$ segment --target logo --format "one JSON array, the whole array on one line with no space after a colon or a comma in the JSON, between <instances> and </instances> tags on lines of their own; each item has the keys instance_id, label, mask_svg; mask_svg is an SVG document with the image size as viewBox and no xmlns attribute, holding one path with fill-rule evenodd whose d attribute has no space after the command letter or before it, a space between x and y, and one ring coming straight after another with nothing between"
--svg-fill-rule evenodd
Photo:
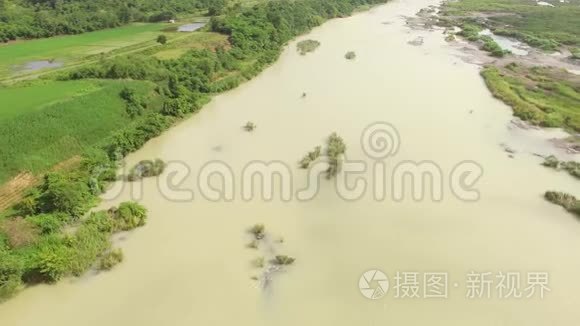
<instances>
[{"instance_id":1,"label":"logo","mask_svg":"<svg viewBox=\"0 0 580 326\"><path fill-rule=\"evenodd\" d=\"M367 298L372 300L376 300L381 298L387 294L389 287L389 282L388 278L386 274L379 270L369 270L362 275L359 280L359 288L362 294Z\"/></svg>"}]
</instances>

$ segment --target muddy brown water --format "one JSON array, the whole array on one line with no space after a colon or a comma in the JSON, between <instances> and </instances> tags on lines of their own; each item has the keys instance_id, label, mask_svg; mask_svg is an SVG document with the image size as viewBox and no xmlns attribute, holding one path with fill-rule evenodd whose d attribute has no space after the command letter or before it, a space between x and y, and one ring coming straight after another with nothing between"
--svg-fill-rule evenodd
<instances>
[{"instance_id":1,"label":"muddy brown water","mask_svg":"<svg viewBox=\"0 0 580 326\"><path fill-rule=\"evenodd\" d=\"M127 235L118 244L125 252L125 261L111 272L30 288L0 306L0 325L281 325L517 325L574 325L580 317L576 299L580 290L580 223L571 215L541 199L543 192L551 188L580 195L577 181L566 175L540 167L541 159L524 150L549 142L536 134L524 142L519 134L516 142L510 128L511 112L505 105L491 97L478 73L479 67L462 62L440 32L411 31L401 18L437 2L430 0L406 1L398 0L352 17L334 20L300 38L320 40L321 48L306 56L299 55L292 41L277 63L249 83L215 98L201 113L176 126L128 158L128 164L155 157L187 163L194 172L213 159L227 162L235 171L256 160L284 162L292 166L293 180L298 187L304 185L307 173L296 168L298 160L334 130L348 143L348 159L372 162L360 147L360 134L367 125L377 121L388 121L398 129L401 141L399 153L387 161L389 168L404 160L437 162L446 176L459 161L474 160L485 169L477 185L481 198L476 202L465 202L452 195L446 185L443 201L375 201L370 194L353 203L337 197L332 183L324 182L316 199L306 202L256 199L245 201L239 197L228 203L208 201L197 193L194 202L176 202L165 199L156 189L156 179L145 180L142 203L151 211L148 226ZM549 272L551 292L543 299L499 299L494 288L490 299L467 299L466 275L470 272L519 272L525 282L526 272ZM260 273L249 264L260 253L245 247L249 240L246 229L256 223L264 223L269 236L285 238L274 250L297 258L296 263L273 277L267 292L249 278ZM395 298L395 272L446 272L449 278L448 299ZM385 298L369 301L359 291L359 277L369 269L380 269L388 275L392 284ZM499 144L527 145L511 159ZM130 198L128 189L118 197L101 205L105 208ZM258 126L253 133L244 132L241 127L250 120ZM181 186L195 189L195 172ZM422 46L411 46L407 42L421 36L425 40ZM344 53L353 50L358 55L354 61L345 60Z\"/></svg>"}]
</instances>

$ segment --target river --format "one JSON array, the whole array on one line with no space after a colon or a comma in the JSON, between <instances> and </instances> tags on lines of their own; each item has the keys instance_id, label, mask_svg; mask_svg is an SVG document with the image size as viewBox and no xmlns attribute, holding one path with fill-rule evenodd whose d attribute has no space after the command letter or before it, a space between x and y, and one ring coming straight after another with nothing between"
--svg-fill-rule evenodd
<instances>
[{"instance_id":1,"label":"river","mask_svg":"<svg viewBox=\"0 0 580 326\"><path fill-rule=\"evenodd\" d=\"M239 198L225 203L205 199L197 193L192 203L167 200L156 189L156 179L145 180L142 202L150 211L148 225L116 240L125 253L125 261L110 272L29 288L0 307L0 325L95 325L280 325L476 325L574 325L580 318L576 300L580 291L580 223L571 215L542 199L543 192L554 189L578 194L578 180L540 166L541 159L522 149L511 159L500 144L522 144L522 140L513 141L510 108L492 98L479 75L479 67L459 60L457 51L447 45L441 31L414 31L405 26L404 18L437 1L429 0L395 1L349 18L331 21L291 43L277 62L253 80L212 100L200 113L178 125L127 158L128 164L155 157L184 162L195 172L214 159L228 163L235 172L253 160L284 162L292 166L293 180L298 187L305 184L306 172L297 168L297 160L336 130L346 141L348 159L373 163L360 146L361 133L370 124L383 120L395 126L400 136L399 153L387 159L388 169L403 161L433 161L447 176L460 161L472 160L484 169L476 185L481 197L475 202L461 200L446 187L441 201L388 200L375 201L369 193L357 201L346 201L336 195L333 183L323 182L317 198L306 202ZM542 298L498 298L495 280L489 298L468 298L468 273L472 272L520 273L523 288L529 272L547 272L550 291ZM276 273L264 291L250 277L260 274L250 263L260 252L246 247L250 239L246 229L256 223L264 223L270 239L284 237L284 243L272 243L272 249L298 259L282 273ZM378 269L388 275L391 287L382 299L367 300L359 290L359 280L364 271ZM420 298L397 298L395 272L419 272ZM423 291L423 275L435 272L448 275L447 298L425 298ZM315 52L302 57L296 50L296 41L315 38L322 44ZM127 190L103 205L103 209L130 198ZM193 172L180 187L194 188L197 173ZM241 128L249 120L258 127L250 134ZM425 40L420 47L407 44L420 35ZM345 60L346 51L356 51L356 60ZM372 180L370 171L362 174Z\"/></svg>"}]
</instances>

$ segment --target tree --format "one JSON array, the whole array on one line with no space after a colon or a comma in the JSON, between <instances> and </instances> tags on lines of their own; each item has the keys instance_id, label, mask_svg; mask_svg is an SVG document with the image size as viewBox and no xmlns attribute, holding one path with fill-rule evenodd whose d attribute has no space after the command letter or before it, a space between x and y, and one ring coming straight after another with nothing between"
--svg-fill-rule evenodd
<instances>
[{"instance_id":1,"label":"tree","mask_svg":"<svg viewBox=\"0 0 580 326\"><path fill-rule=\"evenodd\" d=\"M163 45L165 45L167 42L167 37L164 35L159 35L157 38L157 42Z\"/></svg>"},{"instance_id":2,"label":"tree","mask_svg":"<svg viewBox=\"0 0 580 326\"><path fill-rule=\"evenodd\" d=\"M44 183L40 186L41 194L38 201L41 212L47 213L58 212L66 213L75 218L80 218L89 208L94 198L91 194L88 185L84 182L72 179L57 173L50 173L45 176Z\"/></svg>"},{"instance_id":3,"label":"tree","mask_svg":"<svg viewBox=\"0 0 580 326\"><path fill-rule=\"evenodd\" d=\"M211 16L217 16L222 14L227 5L227 1L225 0L213 0L209 5L208 11L208 15Z\"/></svg>"}]
</instances>

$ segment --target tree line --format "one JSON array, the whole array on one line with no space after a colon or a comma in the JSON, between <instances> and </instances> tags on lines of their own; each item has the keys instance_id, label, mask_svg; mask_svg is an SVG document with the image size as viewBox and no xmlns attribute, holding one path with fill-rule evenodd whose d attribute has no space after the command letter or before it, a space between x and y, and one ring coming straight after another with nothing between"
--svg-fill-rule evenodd
<instances>
[{"instance_id":1,"label":"tree line","mask_svg":"<svg viewBox=\"0 0 580 326\"><path fill-rule=\"evenodd\" d=\"M226 0L71 0L0 0L0 42L6 42L10 40L44 38L58 35L75 34L122 26L132 22L157 22L168 21L175 18L178 13L198 13L215 15L220 14L227 4Z\"/></svg>"}]
</instances>

